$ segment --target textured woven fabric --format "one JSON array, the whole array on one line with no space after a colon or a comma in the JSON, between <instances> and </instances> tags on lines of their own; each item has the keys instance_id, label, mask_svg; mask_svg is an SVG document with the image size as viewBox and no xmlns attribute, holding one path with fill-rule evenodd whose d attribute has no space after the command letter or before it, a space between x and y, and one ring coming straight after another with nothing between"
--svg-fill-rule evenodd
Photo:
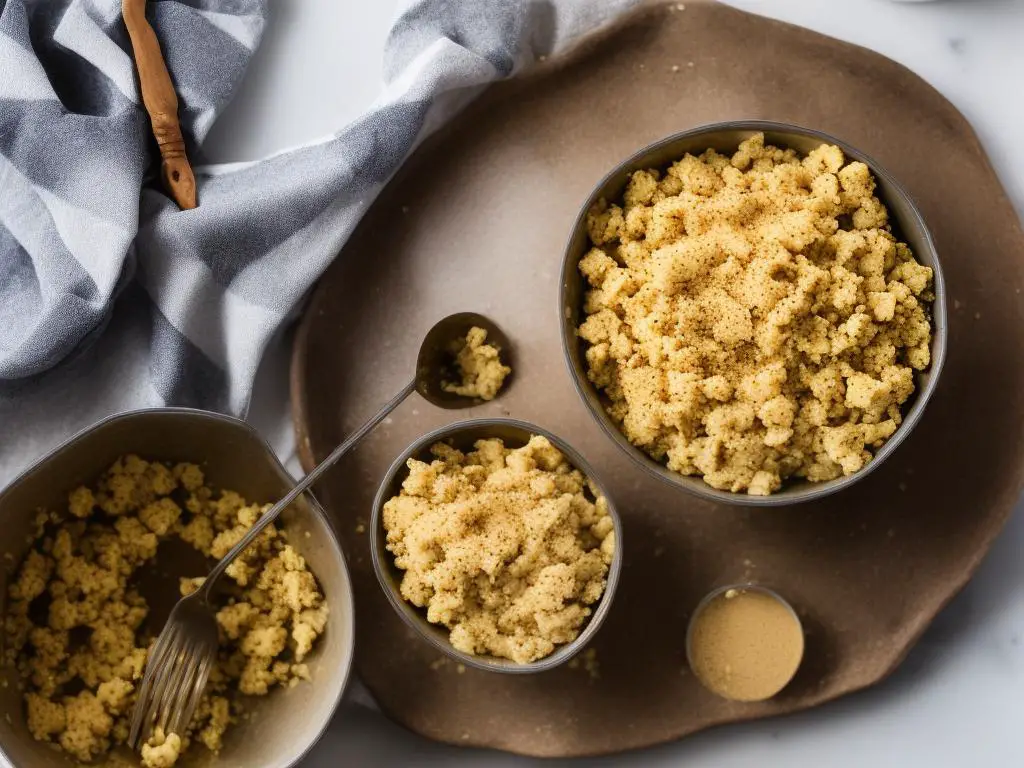
<instances>
[{"instance_id":1,"label":"textured woven fabric","mask_svg":"<svg viewBox=\"0 0 1024 768\"><path fill-rule=\"evenodd\" d=\"M331 137L251 164L202 165L202 140L237 86L263 32L266 0L155 0L147 8L178 91L182 123L197 176L199 208L180 212L156 182L158 159L140 99L119 0L0 0L0 428L0 483L69 434L110 413L146 405L186 405L245 415L259 361L271 337L294 313L390 176L420 141L491 83L525 69L538 57L552 55L636 1L425 0L408 4L397 18L386 45L383 62L385 89L372 110Z\"/></svg>"}]
</instances>

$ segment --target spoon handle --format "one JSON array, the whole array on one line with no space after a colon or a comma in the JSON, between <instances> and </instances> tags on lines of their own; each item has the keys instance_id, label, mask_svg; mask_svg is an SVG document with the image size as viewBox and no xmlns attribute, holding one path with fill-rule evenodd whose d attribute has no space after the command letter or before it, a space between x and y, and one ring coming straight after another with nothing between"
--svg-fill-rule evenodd
<instances>
[{"instance_id":1,"label":"spoon handle","mask_svg":"<svg viewBox=\"0 0 1024 768\"><path fill-rule=\"evenodd\" d=\"M405 387L366 422L356 430L338 446L318 465L293 487L291 491L272 507L267 513L263 514L239 542L214 566L202 587L204 599L208 599L214 583L223 573L235 558L247 548L257 536L287 508L297 498L310 487L345 454L405 400L415 389L417 383L413 379Z\"/></svg>"},{"instance_id":2,"label":"spoon handle","mask_svg":"<svg viewBox=\"0 0 1024 768\"><path fill-rule=\"evenodd\" d=\"M164 184L180 208L191 209L197 206L194 174L187 158L179 120L177 96L157 38L145 15L146 0L122 0L122 13L134 54L143 104L150 117L152 129L162 157L162 173Z\"/></svg>"}]
</instances>

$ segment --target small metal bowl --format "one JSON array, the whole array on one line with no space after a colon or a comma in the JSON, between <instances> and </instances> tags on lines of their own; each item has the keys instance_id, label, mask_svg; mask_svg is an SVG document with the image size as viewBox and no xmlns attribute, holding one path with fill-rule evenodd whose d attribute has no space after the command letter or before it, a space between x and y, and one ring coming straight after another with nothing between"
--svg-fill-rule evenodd
<instances>
[{"instance_id":1,"label":"small metal bowl","mask_svg":"<svg viewBox=\"0 0 1024 768\"><path fill-rule=\"evenodd\" d=\"M570 235L563 260L558 301L559 318L564 355L577 391L592 415L615 443L647 472L672 485L706 499L733 505L780 506L818 499L842 490L862 479L889 457L917 424L937 384L945 359L947 340L946 295L944 279L936 249L924 221L913 201L888 171L859 150L823 132L783 123L753 120L711 124L680 132L646 146L618 165L600 181L581 207ZM588 380L584 344L577 334L586 286L577 264L589 249L586 221L587 212L601 197L612 201L620 197L632 172L652 167L661 168L689 153L698 154L710 148L732 154L741 142L757 132L764 132L766 143L806 153L824 144L838 145L849 159L865 162L877 181L876 194L887 207L895 235L910 246L917 260L933 269L935 300L931 308L933 328L930 367L915 376L916 389L906 407L903 422L863 469L853 474L825 482L792 481L770 496L757 496L714 489L700 477L683 475L656 461L629 441L605 409L606 398Z\"/></svg>"},{"instance_id":2,"label":"small metal bowl","mask_svg":"<svg viewBox=\"0 0 1024 768\"><path fill-rule=\"evenodd\" d=\"M375 497L370 524L372 562L378 580L392 606L406 623L437 649L463 665L487 671L515 674L542 672L556 667L568 661L584 648L598 630L610 610L622 566L622 524L607 490L591 467L575 449L547 430L526 422L509 419L474 419L448 425L423 436L411 445L396 459L388 470ZM578 637L542 659L525 664L491 656L470 654L456 649L450 644L448 628L427 622L426 612L403 600L400 589L403 572L394 565L394 558L386 548L386 533L383 526L383 507L388 500L398 494L408 473L406 463L410 458L431 461L430 447L438 442L445 442L460 450L471 450L474 443L479 439L500 438L507 447L519 447L526 444L532 435L544 436L565 455L569 462L597 486L607 502L615 533L615 549L604 592Z\"/></svg>"},{"instance_id":3,"label":"small metal bowl","mask_svg":"<svg viewBox=\"0 0 1024 768\"><path fill-rule=\"evenodd\" d=\"M37 509L67 510L67 493L81 484L94 482L118 457L132 452L146 459L173 462L186 461L199 464L212 486L235 490L251 501L272 502L284 496L295 483L263 439L248 424L227 416L189 409L162 408L137 411L111 417L80 433L33 466L0 493L0 523L4 531L4 548L12 557L0 574L0 607L6 608L7 584L26 553ZM310 681L272 691L266 696L245 698L249 717L228 729L219 756L196 744L177 763L184 768L215 765L221 768L288 768L296 765L321 736L337 708L349 678L354 646L353 599L350 580L341 548L322 509L307 494L284 512L278 523L289 533L289 541L309 563L321 586L330 611L326 629L309 658ZM22 768L67 768L79 764L49 744L33 740L26 726L16 670L5 664L0 667L0 703L8 716L0 719L0 763ZM178 576L204 574L205 560L185 544L181 552L163 552L158 552L158 567L143 571L140 589L152 592L151 613L144 628L157 633L178 596ZM139 759L122 746L111 755L111 764L137 765Z\"/></svg>"},{"instance_id":4,"label":"small metal bowl","mask_svg":"<svg viewBox=\"0 0 1024 768\"><path fill-rule=\"evenodd\" d=\"M750 583L741 583L723 586L715 589L702 599L692 613L688 624L685 643L687 663L690 669L705 688L716 695L734 701L758 701L763 699L732 699L718 691L707 681L703 680L693 659L693 639L695 628L705 609L719 598L733 590L742 593L757 593L768 596L779 604L790 614L801 634L800 658L790 678L773 696L778 695L788 686L799 671L806 649L806 640L802 621L790 603L778 593L767 587Z\"/></svg>"}]
</instances>

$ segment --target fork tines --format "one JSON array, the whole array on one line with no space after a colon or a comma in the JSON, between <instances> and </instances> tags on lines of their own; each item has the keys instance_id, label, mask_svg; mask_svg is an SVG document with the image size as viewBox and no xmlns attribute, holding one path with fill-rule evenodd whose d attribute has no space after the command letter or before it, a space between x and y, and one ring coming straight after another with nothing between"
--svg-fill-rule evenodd
<instances>
[{"instance_id":1,"label":"fork tines","mask_svg":"<svg viewBox=\"0 0 1024 768\"><path fill-rule=\"evenodd\" d=\"M150 739L154 729L160 728L165 736L175 733L182 737L200 700L215 657L216 647L192 635L172 616L151 651L133 713L128 744L136 752Z\"/></svg>"}]
</instances>

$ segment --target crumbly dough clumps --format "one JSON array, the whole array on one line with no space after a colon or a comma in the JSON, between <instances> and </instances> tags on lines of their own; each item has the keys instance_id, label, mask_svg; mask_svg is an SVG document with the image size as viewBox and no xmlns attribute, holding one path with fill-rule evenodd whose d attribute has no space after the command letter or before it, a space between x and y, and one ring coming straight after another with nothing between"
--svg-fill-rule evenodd
<instances>
[{"instance_id":1,"label":"crumbly dough clumps","mask_svg":"<svg viewBox=\"0 0 1024 768\"><path fill-rule=\"evenodd\" d=\"M467 653L494 655L525 664L548 655L560 644L571 642L603 593L616 542L606 500L545 436L533 436L525 446L509 450L500 439L479 440L468 454L440 442L432 447L433 462L408 461L409 472L399 495L387 501L382 511L388 550L394 554L396 566L405 571L401 585L402 598L427 610L428 621L449 627L452 646Z\"/></svg>"},{"instance_id":2,"label":"crumbly dough clumps","mask_svg":"<svg viewBox=\"0 0 1024 768\"><path fill-rule=\"evenodd\" d=\"M444 391L465 397L473 397L488 401L494 399L512 368L502 364L499 351L495 346L485 343L487 334L486 330L478 327L472 327L465 339L460 341L454 351L456 364L461 382L443 382L441 387Z\"/></svg>"},{"instance_id":3,"label":"crumbly dough clumps","mask_svg":"<svg viewBox=\"0 0 1024 768\"><path fill-rule=\"evenodd\" d=\"M175 535L211 558L221 558L269 507L250 504L234 491L213 492L197 465L166 466L130 455L116 461L92 489L83 486L69 494L68 515L40 513L37 539L10 586L5 625L7 662L16 666L24 691L27 727L37 740L52 742L81 762L94 762L127 739L136 694L153 638L141 629L149 608L135 587L136 574L155 559L159 542ZM242 711L235 694L265 695L271 687L309 678L304 659L327 624L327 608L316 580L283 532L271 524L227 571L226 604L216 617L221 630L218 662L186 734L156 732L142 751L142 764L148 768L169 768L194 740L217 753L225 731ZM182 579L182 593L189 593L203 582L202 578Z\"/></svg>"},{"instance_id":4,"label":"crumbly dough clumps","mask_svg":"<svg viewBox=\"0 0 1024 768\"><path fill-rule=\"evenodd\" d=\"M182 747L181 739L176 733L167 734L158 726L150 740L141 747L142 764L148 768L171 768L177 761L180 755Z\"/></svg>"},{"instance_id":5,"label":"crumbly dough clumps","mask_svg":"<svg viewBox=\"0 0 1024 768\"><path fill-rule=\"evenodd\" d=\"M681 474L698 475L715 488L758 495L772 494L788 477L822 481L858 472L901 423L900 407L914 391L914 374L930 364L932 270L916 262L910 249L891 234L886 209L874 194L875 182L866 164L847 161L838 146L820 146L805 157L768 145L760 133L743 142L731 158L710 150L697 157L688 155L666 169L634 172L619 204L598 201L586 220L593 247L578 264L589 285L579 335L587 343L588 378L609 397L608 411L630 441Z\"/></svg>"}]
</instances>

